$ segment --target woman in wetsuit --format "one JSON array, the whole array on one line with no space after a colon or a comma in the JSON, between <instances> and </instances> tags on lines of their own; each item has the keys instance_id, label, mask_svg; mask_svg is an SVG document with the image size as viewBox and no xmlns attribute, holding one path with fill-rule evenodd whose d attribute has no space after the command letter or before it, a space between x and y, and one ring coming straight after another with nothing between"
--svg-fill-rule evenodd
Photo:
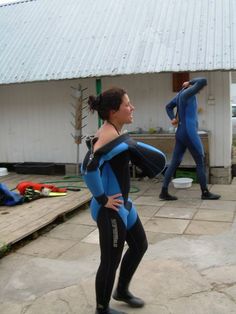
<instances>
[{"instance_id":1,"label":"woman in wetsuit","mask_svg":"<svg viewBox=\"0 0 236 314\"><path fill-rule=\"evenodd\" d=\"M166 110L173 126L177 126L175 147L170 165L165 173L165 177L163 183L162 190L159 196L161 199L169 201L177 200L177 197L169 194L168 191L168 187L171 179L182 160L186 149L188 149L192 156L196 164L196 170L202 194L201 198L205 200L215 200L220 198L220 195L209 192L207 185L204 160L204 153L202 143L198 131L197 101L196 94L207 84L207 80L204 78L196 78L192 80L184 82L182 90L166 105ZM177 119L174 112L174 111L177 107Z\"/></svg>"},{"instance_id":2,"label":"woman in wetsuit","mask_svg":"<svg viewBox=\"0 0 236 314\"><path fill-rule=\"evenodd\" d=\"M90 96L88 103L92 111L96 110L104 123L94 137L88 138L87 144L89 149L82 166L82 173L85 181L93 196L90 207L92 216L97 223L99 234L99 238L101 255L100 264L97 272L95 285L96 293L96 314L121 314L122 312L109 308L109 304L114 283L117 268L120 262L125 242L129 245L125 253L121 264L117 287L112 297L118 301L122 301L133 307L144 307L144 301L132 294L128 289L131 280L148 246L144 229L133 204L128 195L130 187L130 172L129 165L130 161L134 162L144 173L150 177L154 177L164 169L166 161L164 154L155 148L146 144L134 141L129 137L128 133L122 134L122 129L123 125L132 123L134 107L130 102L128 95L123 89L117 88L113 88L104 92L97 97Z\"/></svg>"}]
</instances>

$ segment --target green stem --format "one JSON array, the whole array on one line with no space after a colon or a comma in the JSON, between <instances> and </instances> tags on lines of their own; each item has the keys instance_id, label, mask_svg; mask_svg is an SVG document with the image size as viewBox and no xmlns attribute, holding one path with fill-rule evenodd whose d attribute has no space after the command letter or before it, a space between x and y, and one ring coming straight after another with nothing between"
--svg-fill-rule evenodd
<instances>
[{"instance_id":1,"label":"green stem","mask_svg":"<svg viewBox=\"0 0 236 314\"><path fill-rule=\"evenodd\" d=\"M101 79L96 79L96 93L97 95L101 94L102 90L102 86ZM99 117L98 118L98 128L100 128L103 123L102 119Z\"/></svg>"}]
</instances>

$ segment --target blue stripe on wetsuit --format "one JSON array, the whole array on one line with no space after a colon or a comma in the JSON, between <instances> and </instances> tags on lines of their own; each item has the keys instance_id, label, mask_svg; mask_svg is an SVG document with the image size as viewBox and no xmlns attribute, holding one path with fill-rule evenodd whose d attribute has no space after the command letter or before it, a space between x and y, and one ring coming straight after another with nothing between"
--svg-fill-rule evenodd
<instances>
[{"instance_id":1,"label":"blue stripe on wetsuit","mask_svg":"<svg viewBox=\"0 0 236 314\"><path fill-rule=\"evenodd\" d=\"M120 193L122 194L122 190L120 183L111 166L112 160L126 151L130 154L131 158L135 155L137 156L136 162L142 167L142 165L148 171L148 175L152 177L161 172L165 166L165 155L155 148L149 145L139 142L138 143L130 138L128 134L124 134L109 143L95 152L92 161L87 157L92 153L88 152L86 156L81 170L85 181L93 196L90 204L92 217L96 221L100 210L106 203L108 196ZM129 199L125 199L123 194L120 198L125 202L119 208L118 212L128 230L133 226L137 218L137 213L135 208ZM127 178L123 176L123 179L130 180L129 173L127 173ZM120 166L123 167L122 160Z\"/></svg>"},{"instance_id":2,"label":"blue stripe on wetsuit","mask_svg":"<svg viewBox=\"0 0 236 314\"><path fill-rule=\"evenodd\" d=\"M92 217L96 221L98 216L99 210L103 207L95 198L104 194L109 196L110 195L121 193L120 187L116 177L109 163L105 163L122 152L128 150L128 145L124 142L119 144L105 154L102 155L99 160L98 166L95 171L90 171L84 172L83 177L93 196L92 200L90 204ZM133 205L131 207L128 211L125 207L126 204L122 204L119 208L118 212L125 225L129 230L135 222L137 218L137 213ZM124 201L123 197L119 198ZM130 201L129 204L132 204ZM100 170L102 167L102 171Z\"/></svg>"}]
</instances>

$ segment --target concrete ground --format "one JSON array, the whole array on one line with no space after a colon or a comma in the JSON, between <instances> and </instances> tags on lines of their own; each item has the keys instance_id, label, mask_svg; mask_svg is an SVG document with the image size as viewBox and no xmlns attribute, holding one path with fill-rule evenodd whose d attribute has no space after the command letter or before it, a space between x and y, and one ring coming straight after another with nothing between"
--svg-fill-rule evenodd
<instances>
[{"instance_id":1,"label":"concrete ground","mask_svg":"<svg viewBox=\"0 0 236 314\"><path fill-rule=\"evenodd\" d=\"M131 291L146 300L146 306L141 309L131 309L124 304L111 300L111 306L131 314L225 314L236 313L236 226L235 222L236 202L236 186L234 182L230 185L217 185L211 186L211 191L222 194L222 198L217 201L201 201L200 196L199 185L195 185L187 190L171 190L179 197L178 201L170 202L160 201L158 197L160 189L160 184L152 181L134 181L133 185L139 188L139 192L130 194L136 205L147 234L149 242L149 248L132 281ZM0 260L0 314L89 314L94 313L95 302L94 283L95 275L99 260L98 234L95 223L92 221L88 208L78 212L71 218Z\"/></svg>"}]
</instances>

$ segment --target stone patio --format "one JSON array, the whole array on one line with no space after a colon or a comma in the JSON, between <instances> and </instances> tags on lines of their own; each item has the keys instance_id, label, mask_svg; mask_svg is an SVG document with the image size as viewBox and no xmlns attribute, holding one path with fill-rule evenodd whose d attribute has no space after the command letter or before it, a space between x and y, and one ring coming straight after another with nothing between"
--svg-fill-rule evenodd
<instances>
[{"instance_id":1,"label":"stone patio","mask_svg":"<svg viewBox=\"0 0 236 314\"><path fill-rule=\"evenodd\" d=\"M217 201L201 201L199 185L193 185L189 190L176 190L171 187L171 192L179 197L178 201L171 202L159 201L158 196L160 189L160 183L152 181L133 181L132 186L137 187L139 191L130 195L136 205L148 237L149 247L132 281L131 290L146 300L146 306L142 309L132 309L121 303L111 300L111 306L131 314L137 313L152 314L223 314L236 313L236 253L235 249L236 235L236 229L235 218L236 204L235 181L230 185L216 185L210 186L211 191L222 194L222 198ZM73 214L63 223L56 226L50 231L43 234L0 260L0 302L1 314L73 314L94 314L95 300L94 285L95 275L99 260L98 231L88 209L83 208Z\"/></svg>"}]
</instances>

